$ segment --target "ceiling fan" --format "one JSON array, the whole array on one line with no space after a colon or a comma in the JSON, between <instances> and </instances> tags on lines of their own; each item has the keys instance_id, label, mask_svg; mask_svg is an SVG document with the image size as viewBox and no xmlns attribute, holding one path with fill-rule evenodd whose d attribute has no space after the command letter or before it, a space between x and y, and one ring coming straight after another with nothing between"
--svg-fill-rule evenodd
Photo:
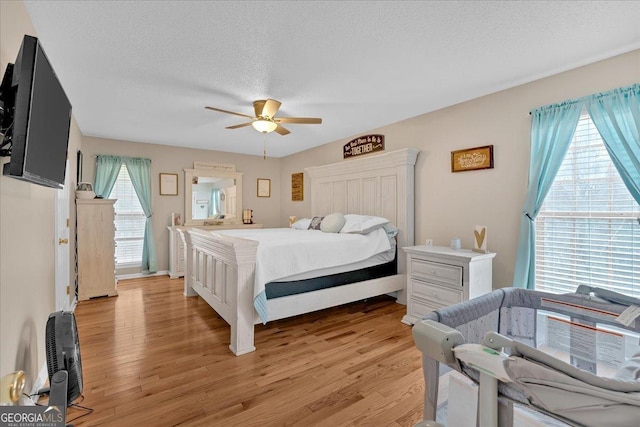
<instances>
[{"instance_id":1,"label":"ceiling fan","mask_svg":"<svg viewBox=\"0 0 640 427\"><path fill-rule=\"evenodd\" d=\"M274 117L281 104L278 100L268 99L266 100L257 100L253 102L255 116L230 111L208 106L204 107L207 109L248 118L253 120L248 122L236 125L226 127L226 129L235 129L251 125L258 131L264 133L269 133L274 131L281 135L286 135L291 132L279 124L281 123L302 124L322 124L322 118L281 117Z\"/></svg>"}]
</instances>

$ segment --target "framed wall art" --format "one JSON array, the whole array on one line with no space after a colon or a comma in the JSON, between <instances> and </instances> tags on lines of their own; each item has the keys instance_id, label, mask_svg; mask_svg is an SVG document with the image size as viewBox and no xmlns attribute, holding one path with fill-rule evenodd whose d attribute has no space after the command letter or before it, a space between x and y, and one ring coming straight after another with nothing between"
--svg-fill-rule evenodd
<instances>
[{"instance_id":1,"label":"framed wall art","mask_svg":"<svg viewBox=\"0 0 640 427\"><path fill-rule=\"evenodd\" d=\"M291 176L291 201L303 201L304 196L303 191L304 183L303 185L303 180L304 172L294 173Z\"/></svg>"},{"instance_id":2,"label":"framed wall art","mask_svg":"<svg viewBox=\"0 0 640 427\"><path fill-rule=\"evenodd\" d=\"M83 154L81 150L77 150L77 171L76 184L79 184L80 182L84 182L82 181L83 175Z\"/></svg>"},{"instance_id":3,"label":"framed wall art","mask_svg":"<svg viewBox=\"0 0 640 427\"><path fill-rule=\"evenodd\" d=\"M257 181L257 197L270 197L271 189L271 181L270 179L266 179L258 178Z\"/></svg>"},{"instance_id":4,"label":"framed wall art","mask_svg":"<svg viewBox=\"0 0 640 427\"><path fill-rule=\"evenodd\" d=\"M160 195L178 195L178 174L166 173L159 173L160 183Z\"/></svg>"},{"instance_id":5,"label":"framed wall art","mask_svg":"<svg viewBox=\"0 0 640 427\"><path fill-rule=\"evenodd\" d=\"M345 159L385 150L385 137L381 134L372 134L370 135L366 135L353 139L343 146L343 158Z\"/></svg>"},{"instance_id":6,"label":"framed wall art","mask_svg":"<svg viewBox=\"0 0 640 427\"><path fill-rule=\"evenodd\" d=\"M454 151L451 152L451 172L459 172L472 170L489 169L494 168L493 145L484 146Z\"/></svg>"}]
</instances>

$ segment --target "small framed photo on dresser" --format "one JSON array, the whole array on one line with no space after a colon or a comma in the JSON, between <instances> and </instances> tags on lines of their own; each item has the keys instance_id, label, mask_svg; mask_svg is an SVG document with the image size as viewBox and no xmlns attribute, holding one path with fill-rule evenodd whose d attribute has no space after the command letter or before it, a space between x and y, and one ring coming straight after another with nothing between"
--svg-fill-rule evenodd
<instances>
[{"instance_id":1,"label":"small framed photo on dresser","mask_svg":"<svg viewBox=\"0 0 640 427\"><path fill-rule=\"evenodd\" d=\"M171 216L171 220L172 226L180 226L182 225L181 214L179 213L172 213Z\"/></svg>"}]
</instances>

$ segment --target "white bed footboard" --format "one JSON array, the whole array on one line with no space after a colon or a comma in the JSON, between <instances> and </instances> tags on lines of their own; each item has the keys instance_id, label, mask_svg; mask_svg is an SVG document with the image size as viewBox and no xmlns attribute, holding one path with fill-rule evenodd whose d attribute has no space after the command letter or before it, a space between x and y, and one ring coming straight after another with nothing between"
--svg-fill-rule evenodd
<instances>
[{"instance_id":1,"label":"white bed footboard","mask_svg":"<svg viewBox=\"0 0 640 427\"><path fill-rule=\"evenodd\" d=\"M228 236L194 228L182 232L187 246L187 261L184 288L184 295L188 297L200 295L231 327L230 348L234 354L240 355L254 351L254 325L262 322L253 305L257 245L256 241ZM299 294L267 300L268 321L282 319L376 296L404 290L406 276L402 274L390 276Z\"/></svg>"},{"instance_id":2,"label":"white bed footboard","mask_svg":"<svg viewBox=\"0 0 640 427\"><path fill-rule=\"evenodd\" d=\"M219 235L212 232L193 228L183 233L187 248L187 264L184 285L185 297L200 295L231 327L230 349L234 354L239 355L254 351L254 330L255 310L253 304L255 264L258 243L256 241Z\"/></svg>"}]
</instances>

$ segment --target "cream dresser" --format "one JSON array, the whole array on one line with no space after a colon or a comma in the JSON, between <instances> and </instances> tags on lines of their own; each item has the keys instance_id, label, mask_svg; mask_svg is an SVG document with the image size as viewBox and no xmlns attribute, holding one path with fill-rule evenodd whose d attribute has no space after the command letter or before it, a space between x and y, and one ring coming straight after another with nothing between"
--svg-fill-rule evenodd
<instances>
[{"instance_id":1,"label":"cream dresser","mask_svg":"<svg viewBox=\"0 0 640 427\"><path fill-rule=\"evenodd\" d=\"M442 307L468 300L492 291L492 261L496 254L492 253L483 254L464 249L454 250L448 247L430 246L414 246L403 248L407 255L407 281L406 285L407 301L407 314L403 317L402 322L411 325L429 313Z\"/></svg>"},{"instance_id":2,"label":"cream dresser","mask_svg":"<svg viewBox=\"0 0 640 427\"><path fill-rule=\"evenodd\" d=\"M85 300L96 297L117 295L117 281L115 277L115 247L114 204L117 200L107 199L76 199L77 215L77 229L76 236L78 280L78 300Z\"/></svg>"},{"instance_id":3,"label":"cream dresser","mask_svg":"<svg viewBox=\"0 0 640 427\"><path fill-rule=\"evenodd\" d=\"M208 230L240 229L255 228L262 228L263 224L220 224L222 225L204 226L168 226L167 228L169 232L169 274L171 279L176 278L183 277L185 273L186 249L184 240L181 232L190 228L196 228Z\"/></svg>"}]
</instances>

